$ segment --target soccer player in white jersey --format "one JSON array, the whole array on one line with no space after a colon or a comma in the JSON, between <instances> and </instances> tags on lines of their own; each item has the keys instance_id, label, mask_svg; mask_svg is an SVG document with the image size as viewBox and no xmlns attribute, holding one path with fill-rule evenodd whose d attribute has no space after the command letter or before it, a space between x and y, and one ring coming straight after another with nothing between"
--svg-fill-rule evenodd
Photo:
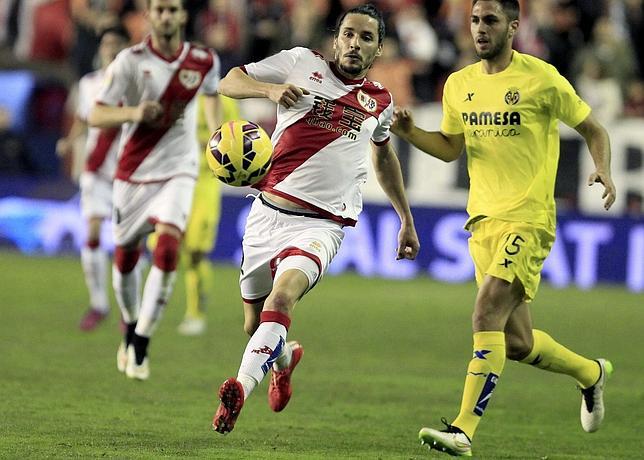
<instances>
[{"instance_id":1,"label":"soccer player in white jersey","mask_svg":"<svg viewBox=\"0 0 644 460\"><path fill-rule=\"evenodd\" d=\"M57 141L57 153L63 157L71 155L75 141L86 133L87 137L85 148L86 157L84 170L80 177L81 209L83 216L87 221L87 235L84 245L81 249L81 262L90 299L90 307L81 320L80 325L81 330L90 331L97 327L108 315L110 308L107 290L107 278L108 256L100 241L101 228L103 220L111 215L112 205L112 184L116 163L119 129L115 128L105 129L87 128L87 116L94 103L104 81L107 66L112 62L118 53L129 44L129 36L122 27L114 27L105 30L101 35L98 55L101 68L86 75L79 80L78 102L73 124L67 136Z\"/></svg>"},{"instance_id":2,"label":"soccer player in white jersey","mask_svg":"<svg viewBox=\"0 0 644 460\"><path fill-rule=\"evenodd\" d=\"M245 400L270 369L269 404L273 411L282 411L291 397L291 373L302 357L302 347L296 342L285 342L295 303L320 280L341 244L344 226L355 224L362 207L360 187L366 181L369 145L377 178L401 219L401 227L398 237L397 259L414 259L419 249L419 243L404 189L399 162L388 138L393 111L391 94L378 83L369 81L365 77L374 59L381 53L385 26L380 12L370 4L350 9L338 19L334 40L335 56L333 62L326 62L320 54L305 48L294 48L240 68L232 69L221 82L220 93L234 98L265 97L277 104L277 126L272 138L274 146L273 165L267 176L255 186L260 192L252 206L245 228L240 284L245 314L245 330L251 337L243 354L237 377L227 379L219 389L220 404L213 421L213 428L222 435L232 430Z\"/></svg>"},{"instance_id":3,"label":"soccer player in white jersey","mask_svg":"<svg viewBox=\"0 0 644 460\"><path fill-rule=\"evenodd\" d=\"M216 55L210 50L182 41L182 31L187 19L187 13L181 0L148 0L146 15L151 25L151 35L142 42L121 52L108 69L108 80L89 118L91 124L101 127L123 126L114 185L114 224L115 250L113 273L114 291L128 329L117 353L117 367L130 378L145 380L150 376L147 351L150 338L172 290L175 278L179 246L191 208L193 192L198 171L199 145L196 136L196 95L200 90L206 95L204 103L209 127L216 130L216 92L219 81L219 61ZM138 273L134 268L139 257L142 239L154 230L158 237L152 256L152 265L140 297Z\"/></svg>"}]
</instances>

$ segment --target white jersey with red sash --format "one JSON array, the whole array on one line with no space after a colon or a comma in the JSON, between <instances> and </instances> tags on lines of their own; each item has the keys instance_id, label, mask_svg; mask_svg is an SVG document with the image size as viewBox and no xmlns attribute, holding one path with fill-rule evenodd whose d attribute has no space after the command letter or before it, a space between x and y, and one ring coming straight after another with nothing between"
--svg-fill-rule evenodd
<instances>
[{"instance_id":1,"label":"white jersey with red sash","mask_svg":"<svg viewBox=\"0 0 644 460\"><path fill-rule=\"evenodd\" d=\"M96 174L105 180L112 182L116 166L116 158L118 146L118 136L121 128L103 129L89 127L87 134L86 146L85 171ZM79 82L78 104L76 114L81 120L86 121L88 117L89 112L94 105L104 83L106 75L105 70L97 70L82 77Z\"/></svg>"},{"instance_id":2,"label":"white jersey with red sash","mask_svg":"<svg viewBox=\"0 0 644 460\"><path fill-rule=\"evenodd\" d=\"M321 55L307 48L295 47L241 68L249 75L259 81L275 83L290 83L306 89L311 92L290 109L278 106L276 129L272 137L274 148L273 165L266 177L254 186L263 191L268 191L288 199L344 225L354 225L362 208L361 186L366 182L371 141L381 145L388 142L393 112L393 101L390 93L379 84L366 79L348 80L340 75L333 64L324 60Z\"/></svg>"},{"instance_id":3,"label":"white jersey with red sash","mask_svg":"<svg viewBox=\"0 0 644 460\"><path fill-rule=\"evenodd\" d=\"M139 183L163 181L179 175L197 176L199 145L196 136L196 95L200 90L207 94L215 94L219 81L219 58L210 50L185 42L172 58L166 58L155 51L149 38L145 41L122 51L108 69L106 83L98 99L100 104L117 105L122 101L125 106L136 106L143 100L159 101L163 108L163 118L153 125L127 123L123 125L116 176L119 180Z\"/></svg>"}]
</instances>

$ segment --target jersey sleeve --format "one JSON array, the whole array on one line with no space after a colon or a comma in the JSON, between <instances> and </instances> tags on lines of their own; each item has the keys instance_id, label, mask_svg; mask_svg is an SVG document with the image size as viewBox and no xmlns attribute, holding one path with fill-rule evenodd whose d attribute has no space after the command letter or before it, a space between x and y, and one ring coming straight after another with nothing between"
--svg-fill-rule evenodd
<instances>
[{"instance_id":1,"label":"jersey sleeve","mask_svg":"<svg viewBox=\"0 0 644 460\"><path fill-rule=\"evenodd\" d=\"M394 106L392 97L390 104L383 111L380 115L378 120L379 122L372 135L372 140L375 144L379 145L383 145L389 140L390 136L390 128L392 124L393 118Z\"/></svg>"},{"instance_id":2,"label":"jersey sleeve","mask_svg":"<svg viewBox=\"0 0 644 460\"><path fill-rule=\"evenodd\" d=\"M84 77L79 80L78 86L78 90L76 108L75 114L80 120L86 121L89 115L89 112L91 108L91 103L94 101L93 96L88 94L87 86L87 79Z\"/></svg>"},{"instance_id":3,"label":"jersey sleeve","mask_svg":"<svg viewBox=\"0 0 644 460\"><path fill-rule=\"evenodd\" d=\"M106 71L105 80L97 99L98 103L106 105L115 106L124 100L128 88L132 80L133 64L127 60L129 54L127 49L117 55L116 59L109 65Z\"/></svg>"},{"instance_id":4,"label":"jersey sleeve","mask_svg":"<svg viewBox=\"0 0 644 460\"><path fill-rule=\"evenodd\" d=\"M293 68L301 55L307 49L299 47L282 51L257 62L248 64L244 66L246 73L251 77L258 81L277 84L285 83Z\"/></svg>"},{"instance_id":5,"label":"jersey sleeve","mask_svg":"<svg viewBox=\"0 0 644 460\"><path fill-rule=\"evenodd\" d=\"M590 114L591 110L590 106L580 98L573 87L568 80L564 77L552 66L548 66L548 71L550 80L553 84L553 91L550 91L551 103L554 116L562 121L570 127L575 127L585 119Z\"/></svg>"},{"instance_id":6,"label":"jersey sleeve","mask_svg":"<svg viewBox=\"0 0 644 460\"><path fill-rule=\"evenodd\" d=\"M464 133L463 123L461 118L453 105L453 93L454 81L449 77L445 85L442 98L442 105L443 115L440 128L443 133L453 135Z\"/></svg>"},{"instance_id":7,"label":"jersey sleeve","mask_svg":"<svg viewBox=\"0 0 644 460\"><path fill-rule=\"evenodd\" d=\"M209 72L205 76L201 89L202 93L209 95L213 95L216 94L219 84L221 76L221 63L219 57L216 53L211 51L213 58L213 65Z\"/></svg>"}]
</instances>

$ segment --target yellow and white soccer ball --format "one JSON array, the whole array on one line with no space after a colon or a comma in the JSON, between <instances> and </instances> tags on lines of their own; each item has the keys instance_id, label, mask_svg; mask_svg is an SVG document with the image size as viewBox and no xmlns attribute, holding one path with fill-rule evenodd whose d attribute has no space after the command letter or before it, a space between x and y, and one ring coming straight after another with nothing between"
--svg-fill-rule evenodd
<instances>
[{"instance_id":1,"label":"yellow and white soccer ball","mask_svg":"<svg viewBox=\"0 0 644 460\"><path fill-rule=\"evenodd\" d=\"M247 186L255 184L265 176L271 165L273 149L270 138L263 128L257 124L246 120L233 120L225 123L211 135L206 147L206 156L208 165L216 177L226 184L233 186Z\"/></svg>"}]
</instances>

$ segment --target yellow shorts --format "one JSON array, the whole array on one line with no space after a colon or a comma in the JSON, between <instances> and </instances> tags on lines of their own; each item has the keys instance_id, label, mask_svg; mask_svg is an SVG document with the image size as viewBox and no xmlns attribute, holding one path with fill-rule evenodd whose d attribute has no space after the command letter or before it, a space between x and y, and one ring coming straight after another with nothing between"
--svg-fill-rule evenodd
<instances>
[{"instance_id":1,"label":"yellow shorts","mask_svg":"<svg viewBox=\"0 0 644 460\"><path fill-rule=\"evenodd\" d=\"M468 242L471 256L474 263L477 284L480 286L486 274L512 283L517 277L521 282L525 290L524 301L530 302L535 296L539 286L543 264L550 251L555 239L555 233L544 228L519 222L504 221L492 218L485 218L470 224L471 237Z\"/></svg>"},{"instance_id":2,"label":"yellow shorts","mask_svg":"<svg viewBox=\"0 0 644 460\"><path fill-rule=\"evenodd\" d=\"M220 216L221 204L221 190L220 183L206 167L205 171L202 167L196 184L193 201L192 209L185 235L184 242L184 250L191 252L200 252L209 253L213 248L217 233Z\"/></svg>"}]
</instances>

